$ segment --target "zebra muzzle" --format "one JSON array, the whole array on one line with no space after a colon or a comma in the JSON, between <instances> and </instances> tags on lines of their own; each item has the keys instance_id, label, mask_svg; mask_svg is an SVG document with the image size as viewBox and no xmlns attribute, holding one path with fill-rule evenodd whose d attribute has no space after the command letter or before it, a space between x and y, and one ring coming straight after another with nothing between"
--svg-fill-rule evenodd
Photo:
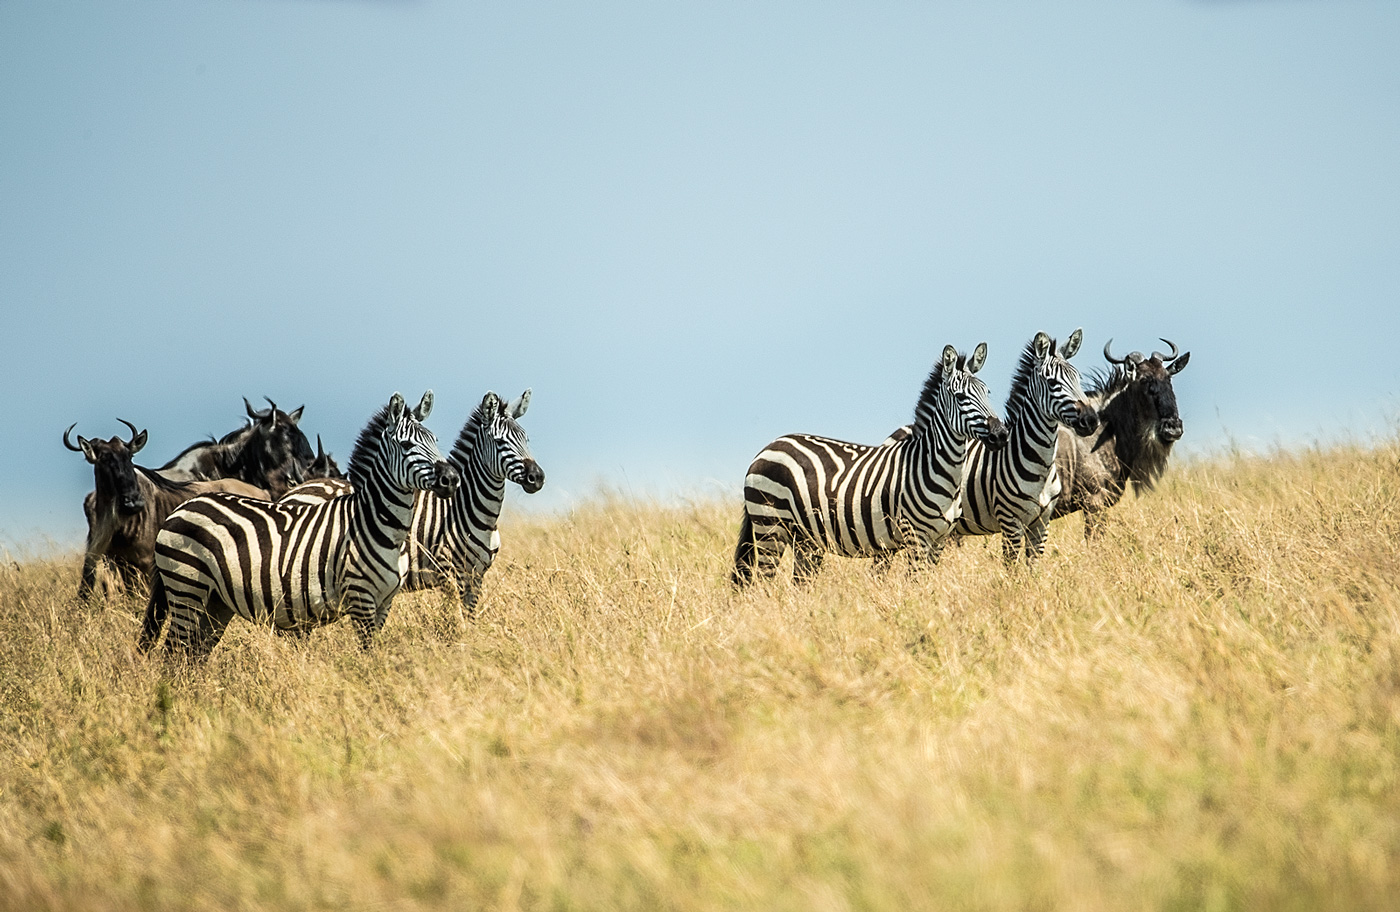
<instances>
[{"instance_id":1,"label":"zebra muzzle","mask_svg":"<svg viewBox=\"0 0 1400 912\"><path fill-rule=\"evenodd\" d=\"M440 461L435 464L435 478L432 492L442 497L450 497L454 495L460 483L460 475L455 467L446 461Z\"/></svg>"}]
</instances>

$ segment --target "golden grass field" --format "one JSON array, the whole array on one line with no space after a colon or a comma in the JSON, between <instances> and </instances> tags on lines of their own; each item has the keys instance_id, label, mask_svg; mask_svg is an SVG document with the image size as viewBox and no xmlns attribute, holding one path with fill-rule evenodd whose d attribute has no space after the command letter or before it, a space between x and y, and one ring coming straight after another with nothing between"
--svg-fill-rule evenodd
<instances>
[{"instance_id":1,"label":"golden grass field","mask_svg":"<svg viewBox=\"0 0 1400 912\"><path fill-rule=\"evenodd\" d=\"M726 580L740 513L737 500L665 508L603 498L562 518L509 518L475 626L437 592L400 595L376 648L362 653L344 622L297 643L237 620L206 666L183 671L132 650L141 604L119 600L85 608L75 603L78 554L0 566L0 907L19 909L742 909L787 910L902 909L1396 909L1400 895L1400 441L1257 456L1227 454L1176 464L1156 492L1119 504L1104 542L1086 546L1078 516L1054 524L1046 557L1035 571L1002 568L996 539L950 549L937 569L873 576L868 563L830 559L816 583L800 590L787 581L735 595Z\"/></svg>"}]
</instances>

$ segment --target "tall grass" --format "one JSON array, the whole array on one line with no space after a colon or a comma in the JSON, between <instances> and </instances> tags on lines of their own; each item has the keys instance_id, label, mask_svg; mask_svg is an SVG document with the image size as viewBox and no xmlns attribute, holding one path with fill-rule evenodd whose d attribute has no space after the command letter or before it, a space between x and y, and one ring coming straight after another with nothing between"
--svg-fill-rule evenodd
<instances>
[{"instance_id":1,"label":"tall grass","mask_svg":"<svg viewBox=\"0 0 1400 912\"><path fill-rule=\"evenodd\" d=\"M1053 525L1047 556L1035 571L1002 567L995 540L948 549L939 568L874 576L867 563L833 559L805 589L784 581L735 594L726 582L739 505L708 502L673 508L603 499L563 517L510 522L475 625L437 592L399 595L378 645L363 653L344 624L292 642L237 620L206 666L184 670L133 653L139 603L76 604L78 556L0 566L0 907L102 909L1310 909L1394 908L1400 886L1400 444L1387 443L1251 457L1229 455L1177 466L1154 494L1120 504L1102 542L1087 546L1077 517Z\"/></svg>"}]
</instances>

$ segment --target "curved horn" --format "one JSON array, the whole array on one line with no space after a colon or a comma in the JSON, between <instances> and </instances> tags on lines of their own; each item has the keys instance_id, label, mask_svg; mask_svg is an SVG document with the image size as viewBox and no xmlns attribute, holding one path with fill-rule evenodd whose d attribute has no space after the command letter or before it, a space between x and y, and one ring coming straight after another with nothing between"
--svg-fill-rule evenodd
<instances>
[{"instance_id":1,"label":"curved horn","mask_svg":"<svg viewBox=\"0 0 1400 912\"><path fill-rule=\"evenodd\" d=\"M117 418L119 422L124 424L131 430L131 440L128 444L130 447L134 442L139 433L136 427L131 423L123 419Z\"/></svg>"},{"instance_id":2,"label":"curved horn","mask_svg":"<svg viewBox=\"0 0 1400 912\"><path fill-rule=\"evenodd\" d=\"M1168 339L1163 338L1159 339L1170 346L1172 354L1168 357L1159 352L1154 351L1153 356L1168 364L1175 360L1179 355L1179 351L1176 345Z\"/></svg>"},{"instance_id":3,"label":"curved horn","mask_svg":"<svg viewBox=\"0 0 1400 912\"><path fill-rule=\"evenodd\" d=\"M248 417L256 421L261 420L267 417L271 414L270 410L257 411L252 408L251 404L245 396L243 399Z\"/></svg>"},{"instance_id":4,"label":"curved horn","mask_svg":"<svg viewBox=\"0 0 1400 912\"><path fill-rule=\"evenodd\" d=\"M82 448L73 444L69 439L69 435L76 425L75 421L63 434L63 442L67 449L77 452L83 452Z\"/></svg>"},{"instance_id":5,"label":"curved horn","mask_svg":"<svg viewBox=\"0 0 1400 912\"><path fill-rule=\"evenodd\" d=\"M264 395L264 399L268 402L274 412L277 408L276 403L268 397Z\"/></svg>"},{"instance_id":6,"label":"curved horn","mask_svg":"<svg viewBox=\"0 0 1400 912\"><path fill-rule=\"evenodd\" d=\"M323 460L325 457L325 453L322 444L321 437L318 432L317 441L317 460Z\"/></svg>"},{"instance_id":7,"label":"curved horn","mask_svg":"<svg viewBox=\"0 0 1400 912\"><path fill-rule=\"evenodd\" d=\"M1117 365L1121 365L1125 363L1127 359L1126 356L1115 359L1111 354L1110 349L1112 339L1110 338L1105 344L1103 351L1104 356L1109 363Z\"/></svg>"}]
</instances>

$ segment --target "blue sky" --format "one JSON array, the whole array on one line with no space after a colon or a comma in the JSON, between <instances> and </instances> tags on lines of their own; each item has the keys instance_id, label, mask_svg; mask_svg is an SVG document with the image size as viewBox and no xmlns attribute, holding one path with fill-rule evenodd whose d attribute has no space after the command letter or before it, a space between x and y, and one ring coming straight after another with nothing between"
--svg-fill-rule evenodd
<instances>
[{"instance_id":1,"label":"blue sky","mask_svg":"<svg viewBox=\"0 0 1400 912\"><path fill-rule=\"evenodd\" d=\"M535 390L526 425L549 481L532 505L561 510L606 486L641 495L734 493L753 454L777 434L801 430L872 442L908 419L923 378L944 344L991 346L985 377L999 403L1019 350L1036 331L1086 330L1081 368L1096 366L1104 340L1147 351L1164 334L1194 353L1176 385L1190 450L1364 437L1391 426L1400 374L1392 351L1400 299L1400 4L1343 0L1207 2L586 3L288 0L70 3L4 0L0 13L0 365L9 406L0 463L0 543L80 542L90 467L60 444L63 427L106 438L124 417L151 432L143 463L157 466L193 440L239 426L243 395L307 407L302 425L344 460L364 420L394 392L437 391L431 424L446 443L485 391Z\"/></svg>"}]
</instances>

